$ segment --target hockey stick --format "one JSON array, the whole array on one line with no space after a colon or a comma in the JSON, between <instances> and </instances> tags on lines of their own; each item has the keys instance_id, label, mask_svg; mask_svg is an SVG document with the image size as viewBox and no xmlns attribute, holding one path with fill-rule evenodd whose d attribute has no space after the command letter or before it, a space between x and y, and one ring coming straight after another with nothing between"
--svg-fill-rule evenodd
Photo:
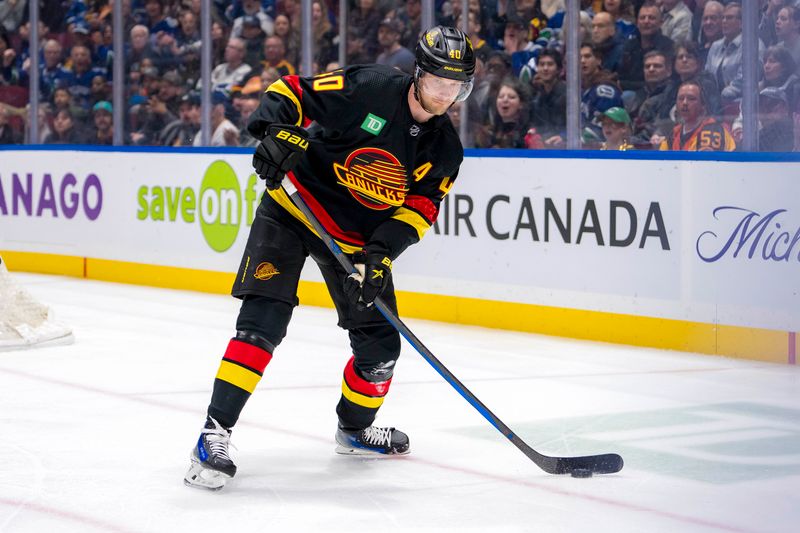
<instances>
[{"instance_id":1,"label":"hockey stick","mask_svg":"<svg viewBox=\"0 0 800 533\"><path fill-rule=\"evenodd\" d=\"M549 474L562 474L573 473L587 475L591 473L603 474L619 472L623 466L622 457L617 454L606 454L576 457L553 457L544 455L531 448L491 411L437 359L434 355L392 311L379 296L373 303L387 320L451 386L502 434L540 468ZM345 271L355 273L356 269L350 260L310 210L292 182L286 177L281 184L295 205L306 217Z\"/></svg>"}]
</instances>

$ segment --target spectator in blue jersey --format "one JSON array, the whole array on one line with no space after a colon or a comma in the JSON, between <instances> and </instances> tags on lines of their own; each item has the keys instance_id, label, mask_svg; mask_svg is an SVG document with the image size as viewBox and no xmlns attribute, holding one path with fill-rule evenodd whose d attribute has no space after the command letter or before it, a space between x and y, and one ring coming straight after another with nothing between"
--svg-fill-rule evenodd
<instances>
[{"instance_id":1,"label":"spectator in blue jersey","mask_svg":"<svg viewBox=\"0 0 800 533\"><path fill-rule=\"evenodd\" d=\"M217 0L217 3L224 8L219 11L224 13L225 19L231 22L240 17L249 14L245 11L243 0ZM279 10L277 5L279 0L260 0L260 8L263 12L274 20L276 17Z\"/></svg>"},{"instance_id":2,"label":"spectator in blue jersey","mask_svg":"<svg viewBox=\"0 0 800 533\"><path fill-rule=\"evenodd\" d=\"M165 4L164 0L145 0L144 8L148 18L148 29L151 35L155 36L162 32L174 35L178 28L178 22L173 18L165 14Z\"/></svg>"},{"instance_id":3,"label":"spectator in blue jersey","mask_svg":"<svg viewBox=\"0 0 800 533\"><path fill-rule=\"evenodd\" d=\"M629 39L625 42L623 52L623 60L619 72L619 77L621 89L632 96L632 92L636 91L644 85L643 65L645 54L652 50L659 50L672 60L674 45L672 40L662 34L661 30L662 18L661 10L653 0L645 0L639 11L637 18L637 26L640 36Z\"/></svg>"},{"instance_id":4,"label":"spectator in blue jersey","mask_svg":"<svg viewBox=\"0 0 800 533\"><path fill-rule=\"evenodd\" d=\"M400 44L400 38L403 32L403 28L402 24L399 20L391 18L386 18L379 24L378 35L378 42L382 49L381 53L377 56L376 63L393 67L398 69L412 76L415 62L414 54Z\"/></svg>"},{"instance_id":5,"label":"spectator in blue jersey","mask_svg":"<svg viewBox=\"0 0 800 533\"><path fill-rule=\"evenodd\" d=\"M581 85L582 91L581 106L582 125L585 141L601 140L601 125L596 119L597 112L603 112L612 107L623 107L622 94L618 86L616 74L601 68L601 57L599 52L592 44L583 44L580 49L581 73Z\"/></svg>"},{"instance_id":6,"label":"spectator in blue jersey","mask_svg":"<svg viewBox=\"0 0 800 533\"><path fill-rule=\"evenodd\" d=\"M90 39L93 49L93 65L107 69L109 80L112 80L113 66L113 29L111 24L101 23L93 27L90 32Z\"/></svg>"},{"instance_id":7,"label":"spectator in blue jersey","mask_svg":"<svg viewBox=\"0 0 800 533\"><path fill-rule=\"evenodd\" d=\"M72 0L63 3L70 5L69 6L65 14L65 21L68 26L76 23L85 21L88 9L87 5L85 0Z\"/></svg>"},{"instance_id":8,"label":"spectator in blue jersey","mask_svg":"<svg viewBox=\"0 0 800 533\"><path fill-rule=\"evenodd\" d=\"M242 32L244 21L249 20L248 17L256 19L261 29L265 35L272 35L274 32L274 22L272 17L266 13L261 4L260 0L241 0L241 14L233 19L231 35L235 37L243 37Z\"/></svg>"},{"instance_id":9,"label":"spectator in blue jersey","mask_svg":"<svg viewBox=\"0 0 800 533\"><path fill-rule=\"evenodd\" d=\"M89 110L92 80L97 76L107 79L107 73L106 69L92 66L90 51L88 47L81 45L77 45L72 47L70 54L71 65L65 77L65 83L74 99L75 104L85 109Z\"/></svg>"},{"instance_id":10,"label":"spectator in blue jersey","mask_svg":"<svg viewBox=\"0 0 800 533\"><path fill-rule=\"evenodd\" d=\"M42 53L43 60L40 64L40 100L49 101L52 97L54 90L59 86L65 83L65 79L67 72L64 68L62 63L63 59L63 49L61 45L57 40L49 39L44 42ZM29 76L26 71L26 78Z\"/></svg>"},{"instance_id":11,"label":"spectator in blue jersey","mask_svg":"<svg viewBox=\"0 0 800 533\"><path fill-rule=\"evenodd\" d=\"M615 22L615 26L617 35L622 41L638 36L638 30L634 22L635 20L634 8L631 0L603 0L603 11L611 14Z\"/></svg>"},{"instance_id":12,"label":"spectator in blue jersey","mask_svg":"<svg viewBox=\"0 0 800 533\"><path fill-rule=\"evenodd\" d=\"M515 76L519 76L521 69L530 60L532 43L528 40L528 28L525 20L517 16L510 16L506 24L503 36L503 51L511 57L512 73Z\"/></svg>"}]
</instances>

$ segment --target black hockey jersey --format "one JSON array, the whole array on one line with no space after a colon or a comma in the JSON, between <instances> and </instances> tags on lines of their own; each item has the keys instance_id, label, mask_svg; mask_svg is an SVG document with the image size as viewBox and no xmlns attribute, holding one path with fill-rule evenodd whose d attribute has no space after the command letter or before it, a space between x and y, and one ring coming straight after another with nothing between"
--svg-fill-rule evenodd
<instances>
[{"instance_id":1,"label":"black hockey jersey","mask_svg":"<svg viewBox=\"0 0 800 533\"><path fill-rule=\"evenodd\" d=\"M413 78L395 69L378 65L358 65L312 77L285 76L269 86L247 127L254 138L263 139L267 126L273 123L294 124L309 128L310 144L305 157L288 176L314 214L346 253L353 253L369 243L376 243L388 250L388 254L393 260L408 246L418 241L436 220L441 202L455 181L463 156L461 143L448 117L437 116L424 123L417 123L412 116L407 99ZM295 207L283 188L269 193L281 205L313 231L305 216Z\"/></svg>"}]
</instances>

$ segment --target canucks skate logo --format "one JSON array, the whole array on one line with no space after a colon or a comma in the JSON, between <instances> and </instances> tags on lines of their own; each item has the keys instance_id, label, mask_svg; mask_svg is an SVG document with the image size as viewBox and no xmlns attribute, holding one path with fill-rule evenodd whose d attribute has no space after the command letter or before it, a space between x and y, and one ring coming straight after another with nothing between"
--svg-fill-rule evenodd
<instances>
[{"instance_id":1,"label":"canucks skate logo","mask_svg":"<svg viewBox=\"0 0 800 533\"><path fill-rule=\"evenodd\" d=\"M254 276L257 279L264 281L271 279L274 275L280 274L279 270L270 262L261 262L257 267ZM249 256L248 259L249 262Z\"/></svg>"},{"instance_id":2,"label":"canucks skate logo","mask_svg":"<svg viewBox=\"0 0 800 533\"><path fill-rule=\"evenodd\" d=\"M370 209L381 210L402 205L408 192L406 180L406 169L392 153L376 148L361 148L350 153L344 164L334 163L333 168L339 184L347 188L355 200Z\"/></svg>"}]
</instances>

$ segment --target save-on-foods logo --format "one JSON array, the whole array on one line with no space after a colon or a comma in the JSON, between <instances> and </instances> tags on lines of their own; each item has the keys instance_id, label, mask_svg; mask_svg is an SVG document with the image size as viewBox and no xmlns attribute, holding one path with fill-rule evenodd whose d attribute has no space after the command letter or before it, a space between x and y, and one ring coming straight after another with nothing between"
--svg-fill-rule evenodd
<instances>
[{"instance_id":1,"label":"save-on-foods logo","mask_svg":"<svg viewBox=\"0 0 800 533\"><path fill-rule=\"evenodd\" d=\"M257 201L256 187L257 179L255 174L250 174L245 189L241 188L239 181L232 167L224 161L215 161L206 170L199 188L175 186L141 186L137 191L138 204L137 219L144 221L166 222L173 223L180 222L192 224L198 222L203 236L208 245L217 252L223 252L229 249L236 241L242 220L249 225L253 219Z\"/></svg>"}]
</instances>

